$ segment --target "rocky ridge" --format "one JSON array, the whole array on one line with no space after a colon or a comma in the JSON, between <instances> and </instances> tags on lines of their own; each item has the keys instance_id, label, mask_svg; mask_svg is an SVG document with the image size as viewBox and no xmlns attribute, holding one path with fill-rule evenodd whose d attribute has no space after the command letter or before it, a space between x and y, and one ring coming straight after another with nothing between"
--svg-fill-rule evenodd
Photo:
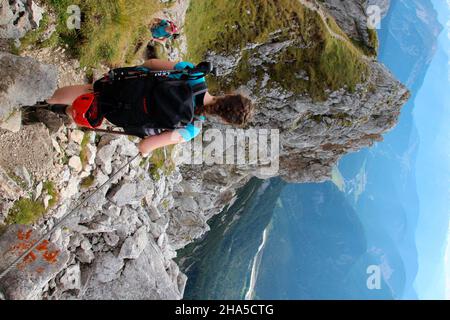
<instances>
[{"instance_id":1,"label":"rocky ridge","mask_svg":"<svg viewBox=\"0 0 450 320\"><path fill-rule=\"evenodd\" d=\"M181 299L187 279L173 260L178 250L209 231L208 220L232 202L238 188L246 183L253 175L261 175L257 165L223 166L183 165L180 155L189 146L183 145L168 153L164 162L172 161L176 164L171 172L162 167L152 171L149 161L138 159L134 161L62 228L53 235L51 240L67 257L61 257L62 264L30 288L29 281L1 282L0 287L7 298L24 299ZM276 128L280 130L280 175L287 180L299 182L323 181L329 178L333 167L342 155L370 145L396 124L400 109L408 96L407 90L379 63L371 60L369 78L352 92L344 89L329 93L328 99L318 102L305 95L295 94L275 85L268 85L269 80L259 83L251 80L240 87L258 103L258 111L252 123L253 128ZM86 135L62 119L44 114L44 124L29 125L17 132L0 131L0 146L11 153L0 162L1 197L0 206L4 221L17 199L30 194L49 211L34 227L41 232L49 229L82 197L99 186L137 153L135 143L126 137L96 134ZM269 43L249 44L247 50L252 51L248 63L255 68L260 67L260 62L274 59L279 52L292 44L278 41L275 33ZM218 65L222 77L232 75L238 62L244 58L243 51L224 56L210 51L208 57ZM56 88L57 72L50 72L45 90L29 90L28 99L39 100ZM48 150L44 158L35 161L24 156L29 150L27 143L32 135L40 135L37 147L41 150ZM9 81L0 84L0 92L21 91L25 83ZM61 85L72 78L78 82L83 76L74 61L64 81L58 80ZM326 0L325 9L339 21L340 9L332 9L339 4ZM17 159L22 157L23 161L14 174L8 168L8 159ZM45 180L54 181L58 196L42 186ZM53 54L40 52L28 54L42 61L52 62L42 58ZM362 21L366 15L359 9L353 21ZM184 8L176 13L183 18L188 4L183 2ZM22 105L26 102L9 100L11 106ZM7 57L18 60L17 67L25 58ZM24 69L18 68L13 74L22 73ZM360 40L364 41L364 35L355 34ZM223 129L227 127L213 123L215 127ZM10 281L18 275L11 272ZM16 283L7 287L3 283ZM364 3L357 0L347 2Z\"/></svg>"}]
</instances>

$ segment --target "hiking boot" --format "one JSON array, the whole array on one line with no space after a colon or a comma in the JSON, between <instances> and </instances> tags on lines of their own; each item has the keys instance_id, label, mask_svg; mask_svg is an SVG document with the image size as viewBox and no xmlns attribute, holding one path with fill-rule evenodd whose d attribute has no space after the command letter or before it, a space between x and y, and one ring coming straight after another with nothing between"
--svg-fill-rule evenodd
<instances>
[{"instance_id":1,"label":"hiking boot","mask_svg":"<svg viewBox=\"0 0 450 320\"><path fill-rule=\"evenodd\" d=\"M61 115L65 115L66 113L67 105L59 104L50 104L46 102L37 102L35 105L31 106L22 106L22 110L25 112L35 112L39 109L40 110L48 110Z\"/></svg>"},{"instance_id":2,"label":"hiking boot","mask_svg":"<svg viewBox=\"0 0 450 320\"><path fill-rule=\"evenodd\" d=\"M45 102L38 102L34 105L30 106L22 106L21 109L23 114L26 115L35 113L38 109L47 109L49 108L49 104Z\"/></svg>"},{"instance_id":3,"label":"hiking boot","mask_svg":"<svg viewBox=\"0 0 450 320\"><path fill-rule=\"evenodd\" d=\"M38 120L42 123L49 129L50 133L55 133L59 131L65 124L65 123L64 119L68 116L64 117L65 113L66 112L62 113L55 112L52 110L45 108L41 108L36 111L35 115ZM55 111L59 111L61 110L57 110Z\"/></svg>"},{"instance_id":4,"label":"hiking boot","mask_svg":"<svg viewBox=\"0 0 450 320\"><path fill-rule=\"evenodd\" d=\"M36 114L36 112L37 108L34 106L25 106L27 107L22 107L22 124L25 125L29 125L34 124L40 122Z\"/></svg>"},{"instance_id":5,"label":"hiking boot","mask_svg":"<svg viewBox=\"0 0 450 320\"><path fill-rule=\"evenodd\" d=\"M66 115L66 111L68 106L66 105L57 104L53 105L48 105L50 106L46 109L60 115Z\"/></svg>"},{"instance_id":6,"label":"hiking boot","mask_svg":"<svg viewBox=\"0 0 450 320\"><path fill-rule=\"evenodd\" d=\"M62 126L66 124L66 118L68 118L66 112L67 105L50 105L47 103L38 103L33 106L26 106L22 107L22 125L32 125L38 123L43 123L52 133L58 131Z\"/></svg>"}]
</instances>

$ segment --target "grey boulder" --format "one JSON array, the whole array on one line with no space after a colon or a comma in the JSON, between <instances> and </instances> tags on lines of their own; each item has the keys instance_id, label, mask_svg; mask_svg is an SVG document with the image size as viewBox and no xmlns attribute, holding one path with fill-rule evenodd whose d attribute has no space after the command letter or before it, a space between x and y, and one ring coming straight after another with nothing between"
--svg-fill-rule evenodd
<instances>
[{"instance_id":1,"label":"grey boulder","mask_svg":"<svg viewBox=\"0 0 450 320\"><path fill-rule=\"evenodd\" d=\"M52 96L57 86L57 69L53 66L42 64L31 58L17 56L4 52L0 52L0 123L4 122L13 115L15 110L21 106L28 105L33 105L38 101L44 100Z\"/></svg>"}]
</instances>

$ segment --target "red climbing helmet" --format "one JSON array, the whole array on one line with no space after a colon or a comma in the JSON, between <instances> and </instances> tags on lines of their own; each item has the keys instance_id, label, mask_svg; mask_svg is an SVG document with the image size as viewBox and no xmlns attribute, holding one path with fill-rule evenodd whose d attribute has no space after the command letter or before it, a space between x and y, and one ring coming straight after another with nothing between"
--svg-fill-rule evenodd
<instances>
[{"instance_id":1,"label":"red climbing helmet","mask_svg":"<svg viewBox=\"0 0 450 320\"><path fill-rule=\"evenodd\" d=\"M84 127L90 128L94 128L100 126L103 120L98 113L99 113L96 97L94 93L90 93L79 96L73 103L72 106L72 116L77 125Z\"/></svg>"}]
</instances>

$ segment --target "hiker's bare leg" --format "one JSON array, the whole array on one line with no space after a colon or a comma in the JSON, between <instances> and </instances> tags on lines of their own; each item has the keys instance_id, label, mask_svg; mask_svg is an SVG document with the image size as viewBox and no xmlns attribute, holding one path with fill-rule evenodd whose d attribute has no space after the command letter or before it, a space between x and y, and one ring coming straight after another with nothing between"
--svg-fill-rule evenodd
<instances>
[{"instance_id":1,"label":"hiker's bare leg","mask_svg":"<svg viewBox=\"0 0 450 320\"><path fill-rule=\"evenodd\" d=\"M148 60L142 65L152 70L173 70L175 65L178 63L165 60L155 59L151 59L149 60Z\"/></svg>"},{"instance_id":2,"label":"hiker's bare leg","mask_svg":"<svg viewBox=\"0 0 450 320\"><path fill-rule=\"evenodd\" d=\"M76 99L80 96L84 94L92 92L93 88L92 84L87 85L77 85L64 87L57 90L55 92L51 98L47 100L47 103L52 104L61 104L71 106Z\"/></svg>"}]
</instances>

